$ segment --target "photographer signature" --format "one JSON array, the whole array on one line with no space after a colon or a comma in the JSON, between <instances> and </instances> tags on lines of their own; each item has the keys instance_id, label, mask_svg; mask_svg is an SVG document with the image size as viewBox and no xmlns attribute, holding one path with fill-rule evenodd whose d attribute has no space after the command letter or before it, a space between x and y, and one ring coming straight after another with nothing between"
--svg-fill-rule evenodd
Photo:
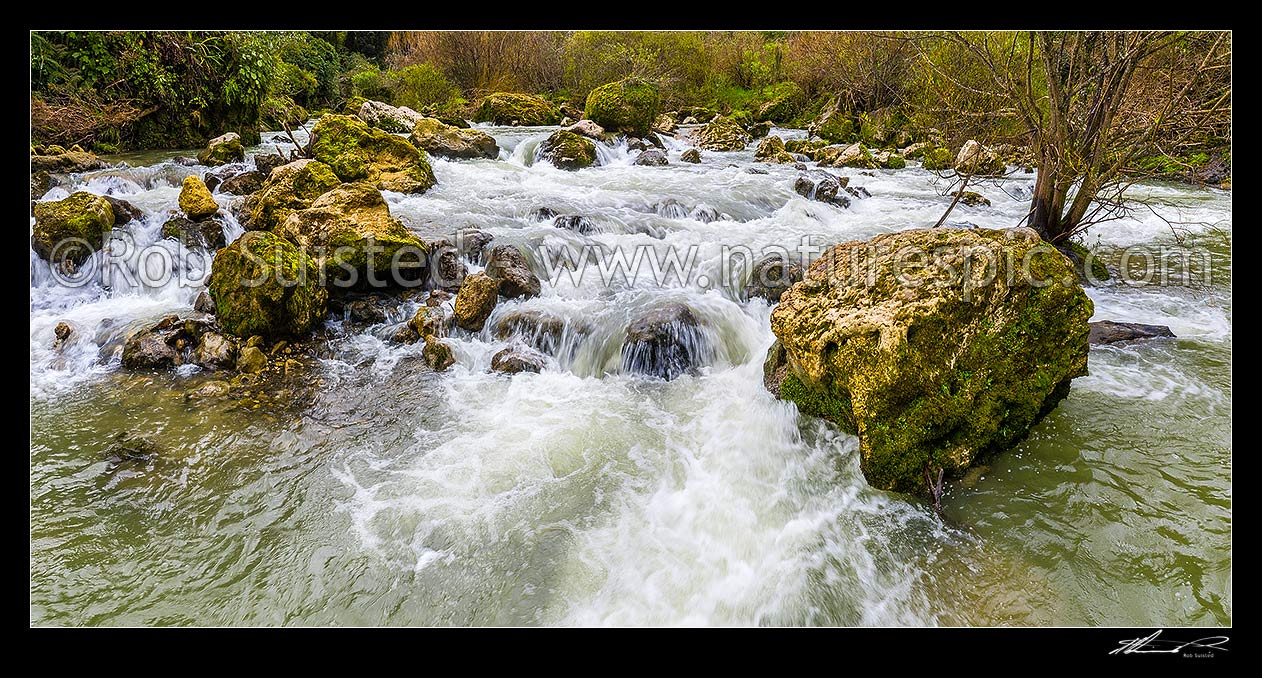
<instances>
[{"instance_id":1,"label":"photographer signature","mask_svg":"<svg viewBox=\"0 0 1262 678\"><path fill-rule=\"evenodd\" d=\"M1230 639L1225 636L1210 636L1191 641L1177 641L1158 639L1163 630L1158 630L1147 637L1120 641L1120 646L1109 652L1110 655L1123 654L1178 654L1187 649L1195 650L1200 649L1213 650L1219 650L1228 651L1222 645Z\"/></svg>"}]
</instances>

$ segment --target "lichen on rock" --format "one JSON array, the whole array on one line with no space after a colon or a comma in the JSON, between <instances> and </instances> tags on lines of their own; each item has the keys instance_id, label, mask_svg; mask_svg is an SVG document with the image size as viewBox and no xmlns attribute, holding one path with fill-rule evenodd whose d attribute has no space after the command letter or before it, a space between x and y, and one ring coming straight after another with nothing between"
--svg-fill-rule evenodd
<instances>
[{"instance_id":1,"label":"lichen on rock","mask_svg":"<svg viewBox=\"0 0 1262 678\"><path fill-rule=\"evenodd\" d=\"M898 232L835 246L809 268L805 279L784 294L770 321L780 344L767 359L768 386L803 412L831 420L860 439L860 465L869 483L881 489L920 494L927 491L926 477L942 471L954 478L984 457L1014 445L1068 393L1070 379L1086 374L1088 321L1093 312L1092 302L1078 285L1068 260L1029 229L935 229Z\"/></svg>"}]
</instances>

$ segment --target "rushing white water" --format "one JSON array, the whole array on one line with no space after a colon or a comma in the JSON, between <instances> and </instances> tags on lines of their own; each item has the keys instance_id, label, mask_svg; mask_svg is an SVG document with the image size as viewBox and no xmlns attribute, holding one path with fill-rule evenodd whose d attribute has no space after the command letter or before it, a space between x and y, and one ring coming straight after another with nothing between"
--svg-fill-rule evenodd
<instances>
[{"instance_id":1,"label":"rushing white water","mask_svg":"<svg viewBox=\"0 0 1262 678\"><path fill-rule=\"evenodd\" d=\"M772 340L766 302L742 301L739 288L714 284L741 271L725 266L725 247L795 249L807 239L821 246L934 223L949 202L932 172L835 170L872 194L846 209L806 200L793 191L794 168L753 162L752 151L705 152L699 166L678 161L688 143L667 139L667 167L640 167L625 146L600 147L601 166L568 173L532 159L548 128L488 128L503 149L498 160L432 161L439 184L423 195L386 194L392 213L423 237L438 237L470 225L533 252L567 246L631 252L637 247L696 256L692 276L660 282L649 270L608 283L593 269L579 281L561 271L536 299L502 302L482 333L453 335L457 364L439 376L417 367L421 346L391 344L387 337L405 315L360 331L329 321L337 339L322 366L324 400L296 422L255 425L277 456L302 451L301 473L275 472L301 488L286 496L297 537L282 547L265 589L293 587L293 594L274 591L250 608L150 591L135 594L175 619L238 623L551 624L668 625L1115 622L1199 620L1194 608L1082 603L1056 567L1003 544L1024 539L1018 530L999 535L941 519L923 505L870 489L859 474L855 439L772 398L761 386L762 359ZM1137 287L1114 282L1089 289L1099 319L1168 324L1190 350L1230 351L1230 194L1214 190L1152 185L1143 189L1156 208L1100 227L1087 239L1115 259L1127 245L1175 245L1175 235L1226 259L1210 266L1219 278L1197 287ZM101 346L137 323L192 306L202 277L149 289L120 279L70 290L31 252L31 399L57 418L59 403L85 397L119 368L117 357L103 359ZM1198 411L1230 412L1230 385L1203 376L1173 349L1137 346L1093 349L1090 376L1078 380L1063 409L1113 403L1119 421L1135 403L1176 399ZM697 373L666 382L626 373L621 367L622 330L637 314L673 302L686 303L700 320L714 359ZM140 247L160 242L159 228L176 203L182 177L208 169L168 162L89 173L49 192L47 201L81 189L126 199L144 210L145 219L125 227ZM589 330L567 334L543 373L508 376L487 371L493 354L508 344L490 330L505 313L542 310ZM957 207L950 222L1000 228L1018 223L1027 210L1033 174L979 187L993 207ZM186 475L207 463L202 456L244 435L235 432L187 440ZM585 236L531 216L540 208L586 217L595 227ZM53 351L53 327L64 319L81 329L79 340ZM123 606L97 611L104 623L153 620ZM334 552L354 559L354 576L329 575ZM964 576L976 578L979 594L955 592ZM1003 522L999 509L964 524ZM1048 606L1015 604L1013 590ZM366 604L345 596L362 589L374 592ZM193 560L193 546L166 558ZM136 275L143 264L132 259L124 269ZM801 130L772 130L791 139Z\"/></svg>"}]
</instances>

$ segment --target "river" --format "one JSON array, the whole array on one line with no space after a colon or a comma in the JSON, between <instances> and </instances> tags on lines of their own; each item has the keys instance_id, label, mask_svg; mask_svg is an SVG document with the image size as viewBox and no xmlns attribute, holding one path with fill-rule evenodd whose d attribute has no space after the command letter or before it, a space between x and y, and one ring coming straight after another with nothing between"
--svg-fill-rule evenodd
<instances>
[{"instance_id":1,"label":"river","mask_svg":"<svg viewBox=\"0 0 1262 678\"><path fill-rule=\"evenodd\" d=\"M869 488L858 468L857 439L772 397L762 387L762 360L773 339L767 304L694 279L660 285L647 274L606 285L596 276L545 282L540 298L500 303L493 318L515 309L547 310L591 329L540 374L489 373L490 356L503 345L489 333L455 332L456 366L441 374L424 367L418 345L391 344L389 323L362 329L331 320L309 398L298 405L188 401L182 395L192 372L134 375L101 358L95 340L124 324L192 309L198 285L61 287L31 252L31 623L43 625L1213 625L1231 624L1231 196L1229 191L1162 184L1136 187L1151 206L1094 228L1087 238L1116 267L1140 251L1174 251L1199 262L1190 280L1158 286L1110 281L1088 289L1099 319L1168 324L1179 338L1091 348L1090 372L1024 442L946 491L941 517L925 504ZM486 127L503 148L499 160L432 161L439 185L420 196L386 193L392 212L424 237L470 225L517 245L695 248L698 271L718 279L724 245L796 247L807 235L826 245L934 223L950 201L915 163L899 171L835 170L872 193L845 209L806 200L793 191L793 168L753 162L753 145L740 152L705 152L698 166L678 161L685 144L668 139L669 167L634 167L626 147L603 148L602 166L569 173L530 160L548 129ZM710 329L714 359L698 373L663 382L619 370L620 331L638 311L669 301L686 302ZM185 175L207 171L152 153L126 157L133 166L76 176L45 199L79 189L116 195L144 209L145 219L125 226L141 245L155 243ZM1015 225L1028 210L1032 173L979 187L993 207L957 207L949 221L999 228ZM121 463L104 453L120 431L139 431L160 441L167 452L149 463ZM530 217L538 207L588 217L598 229L585 237ZM88 338L55 352L53 328L72 321ZM724 217L708 223L694 217L707 206Z\"/></svg>"}]
</instances>

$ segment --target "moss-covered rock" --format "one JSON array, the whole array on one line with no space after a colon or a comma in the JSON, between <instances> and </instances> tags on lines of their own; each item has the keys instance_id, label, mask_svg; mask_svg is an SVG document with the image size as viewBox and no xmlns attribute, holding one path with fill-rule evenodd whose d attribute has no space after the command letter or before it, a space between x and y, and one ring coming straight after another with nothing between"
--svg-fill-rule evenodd
<instances>
[{"instance_id":1,"label":"moss-covered rock","mask_svg":"<svg viewBox=\"0 0 1262 678\"><path fill-rule=\"evenodd\" d=\"M561 117L556 107L541 97L529 94L500 92L488 95L481 101L472 118L474 122L490 122L497 125L541 126L558 124Z\"/></svg>"},{"instance_id":2,"label":"moss-covered rock","mask_svg":"<svg viewBox=\"0 0 1262 678\"><path fill-rule=\"evenodd\" d=\"M933 146L924 150L922 154L922 167L927 170L939 171L950 169L953 165L954 157L950 150L941 146Z\"/></svg>"},{"instance_id":3,"label":"moss-covered rock","mask_svg":"<svg viewBox=\"0 0 1262 678\"><path fill-rule=\"evenodd\" d=\"M696 131L695 138L699 147L706 150L727 151L742 150L750 143L751 137L744 128L730 118L721 117Z\"/></svg>"},{"instance_id":4,"label":"moss-covered rock","mask_svg":"<svg viewBox=\"0 0 1262 678\"><path fill-rule=\"evenodd\" d=\"M306 333L321 322L326 314L328 294L320 283L320 272L316 261L292 243L271 233L249 231L216 254L207 287L215 306L218 323L228 333L244 339L258 334L266 339L298 337Z\"/></svg>"},{"instance_id":5,"label":"moss-covered rock","mask_svg":"<svg viewBox=\"0 0 1262 678\"><path fill-rule=\"evenodd\" d=\"M405 139L369 126L357 118L333 114L322 117L312 131L313 140L311 148L314 159L327 164L338 178L347 182L367 180L380 189L408 193L422 193L437 183L425 153Z\"/></svg>"},{"instance_id":6,"label":"moss-covered rock","mask_svg":"<svg viewBox=\"0 0 1262 678\"><path fill-rule=\"evenodd\" d=\"M179 207L190 219L197 220L207 218L217 213L219 209L219 205L214 199L210 191L200 177L190 175L184 179L178 201Z\"/></svg>"},{"instance_id":7,"label":"moss-covered rock","mask_svg":"<svg viewBox=\"0 0 1262 678\"><path fill-rule=\"evenodd\" d=\"M794 139L785 142L785 147L788 152L802 154L815 161L816 153L821 149L829 145L827 141L816 139Z\"/></svg>"},{"instance_id":8,"label":"moss-covered rock","mask_svg":"<svg viewBox=\"0 0 1262 678\"><path fill-rule=\"evenodd\" d=\"M392 133L409 133L423 117L420 113L407 107L395 107L379 101L367 100L362 103L356 114L358 118L370 126Z\"/></svg>"},{"instance_id":9,"label":"moss-covered rock","mask_svg":"<svg viewBox=\"0 0 1262 678\"><path fill-rule=\"evenodd\" d=\"M980 194L972 191L965 191L960 197L960 203L971 207L991 206L991 201Z\"/></svg>"},{"instance_id":10,"label":"moss-covered rock","mask_svg":"<svg viewBox=\"0 0 1262 678\"><path fill-rule=\"evenodd\" d=\"M240 135L235 132L229 132L208 141L207 145L197 156L198 162L204 165L215 166L235 162L243 162L245 158L245 152Z\"/></svg>"},{"instance_id":11,"label":"moss-covered rock","mask_svg":"<svg viewBox=\"0 0 1262 678\"><path fill-rule=\"evenodd\" d=\"M388 205L379 190L369 183L361 181L338 186L315 199L310 208L292 213L272 232L304 249L325 270L327 284L335 287L370 284L368 276L386 285L405 285L424 278L427 247L399 221L391 216Z\"/></svg>"},{"instance_id":12,"label":"moss-covered rock","mask_svg":"<svg viewBox=\"0 0 1262 678\"><path fill-rule=\"evenodd\" d=\"M755 152L755 159L759 161L780 164L792 164L797 161L785 149L785 143L779 136L770 136L763 139L758 145Z\"/></svg>"},{"instance_id":13,"label":"moss-covered rock","mask_svg":"<svg viewBox=\"0 0 1262 678\"><path fill-rule=\"evenodd\" d=\"M547 161L559 169L568 170L575 170L590 166L596 163L597 158L596 147L593 141L587 138L565 130L559 130L540 143L535 152L535 160Z\"/></svg>"},{"instance_id":14,"label":"moss-covered rock","mask_svg":"<svg viewBox=\"0 0 1262 678\"><path fill-rule=\"evenodd\" d=\"M309 112L290 98L273 96L264 100L260 107L259 123L264 130L280 130L287 127L292 130L304 124L310 117Z\"/></svg>"},{"instance_id":15,"label":"moss-covered rock","mask_svg":"<svg viewBox=\"0 0 1262 678\"><path fill-rule=\"evenodd\" d=\"M477 130L457 128L446 124L436 119L423 117L419 119L413 128L409 139L417 147L436 156L460 159L485 158L493 159L499 156L499 148L493 136Z\"/></svg>"},{"instance_id":16,"label":"moss-covered rock","mask_svg":"<svg viewBox=\"0 0 1262 678\"><path fill-rule=\"evenodd\" d=\"M94 154L76 148L69 151L58 146L33 148L30 163L31 173L45 172L52 173L78 173L107 168L108 165Z\"/></svg>"},{"instance_id":17,"label":"moss-covered rock","mask_svg":"<svg viewBox=\"0 0 1262 678\"><path fill-rule=\"evenodd\" d=\"M958 173L979 176L1003 176L1006 172L1006 165L994 150L986 147L974 140L968 140L961 148L955 159L954 168Z\"/></svg>"},{"instance_id":18,"label":"moss-covered rock","mask_svg":"<svg viewBox=\"0 0 1262 678\"><path fill-rule=\"evenodd\" d=\"M595 122L608 131L644 136L651 132L660 106L660 96L655 86L639 78L630 78L597 87L590 92L586 102L585 117Z\"/></svg>"},{"instance_id":19,"label":"moss-covered rock","mask_svg":"<svg viewBox=\"0 0 1262 678\"><path fill-rule=\"evenodd\" d=\"M903 169L906 165L905 159L897 153L889 151L880 151L872 155L873 160L881 169Z\"/></svg>"},{"instance_id":20,"label":"moss-covered rock","mask_svg":"<svg viewBox=\"0 0 1262 678\"><path fill-rule=\"evenodd\" d=\"M454 319L456 325L470 332L478 332L482 329L498 301L499 281L484 273L479 272L466 277L457 294L454 303Z\"/></svg>"},{"instance_id":21,"label":"moss-covered rock","mask_svg":"<svg viewBox=\"0 0 1262 678\"><path fill-rule=\"evenodd\" d=\"M444 371L456 362L454 352L450 344L436 336L425 337L425 342L422 352L422 359L427 366L436 371Z\"/></svg>"},{"instance_id":22,"label":"moss-covered rock","mask_svg":"<svg viewBox=\"0 0 1262 678\"><path fill-rule=\"evenodd\" d=\"M1068 393L1070 379L1086 374L1088 325L1093 304L1076 282L1068 260L1027 228L1003 231L941 228L905 231L835 246L809 267L805 280L787 291L770 319L780 345L770 354L765 372L771 389L806 413L823 417L860 437L860 465L869 483L880 489L923 494L940 469L955 478L980 459L1014 445ZM925 259L907 257L908 249L925 253Z\"/></svg>"},{"instance_id":23,"label":"moss-covered rock","mask_svg":"<svg viewBox=\"0 0 1262 678\"><path fill-rule=\"evenodd\" d=\"M859 140L866 145L879 148L886 148L896 144L907 121L905 115L899 110L893 107L886 107L876 110L859 114ZM902 135L906 137L911 135Z\"/></svg>"},{"instance_id":24,"label":"moss-covered rock","mask_svg":"<svg viewBox=\"0 0 1262 678\"><path fill-rule=\"evenodd\" d=\"M270 230L280 223L293 211L305 209L318 197L341 183L328 165L311 159L301 159L274 169L260 190L247 197L243 206L243 226L250 230Z\"/></svg>"},{"instance_id":25,"label":"moss-covered rock","mask_svg":"<svg viewBox=\"0 0 1262 678\"><path fill-rule=\"evenodd\" d=\"M42 258L56 264L68 262L77 266L102 247L115 222L115 215L111 203L103 197L91 193L80 191L62 200L36 203L34 209L36 221L31 238L31 247Z\"/></svg>"},{"instance_id":26,"label":"moss-covered rock","mask_svg":"<svg viewBox=\"0 0 1262 678\"><path fill-rule=\"evenodd\" d=\"M874 169L880 167L880 163L874 157L866 147L859 143L855 143L848 146L827 146L817 151L815 157L820 166L849 167L868 169Z\"/></svg>"},{"instance_id":27,"label":"moss-covered rock","mask_svg":"<svg viewBox=\"0 0 1262 678\"><path fill-rule=\"evenodd\" d=\"M682 162L684 162L696 164L701 162L701 158L699 150L696 148L689 148L682 153L680 158Z\"/></svg>"},{"instance_id":28,"label":"moss-covered rock","mask_svg":"<svg viewBox=\"0 0 1262 678\"><path fill-rule=\"evenodd\" d=\"M831 144L848 143L857 140L857 130L853 120L848 111L845 110L838 99L834 99L809 126L808 130L811 135L817 136Z\"/></svg>"}]
</instances>

